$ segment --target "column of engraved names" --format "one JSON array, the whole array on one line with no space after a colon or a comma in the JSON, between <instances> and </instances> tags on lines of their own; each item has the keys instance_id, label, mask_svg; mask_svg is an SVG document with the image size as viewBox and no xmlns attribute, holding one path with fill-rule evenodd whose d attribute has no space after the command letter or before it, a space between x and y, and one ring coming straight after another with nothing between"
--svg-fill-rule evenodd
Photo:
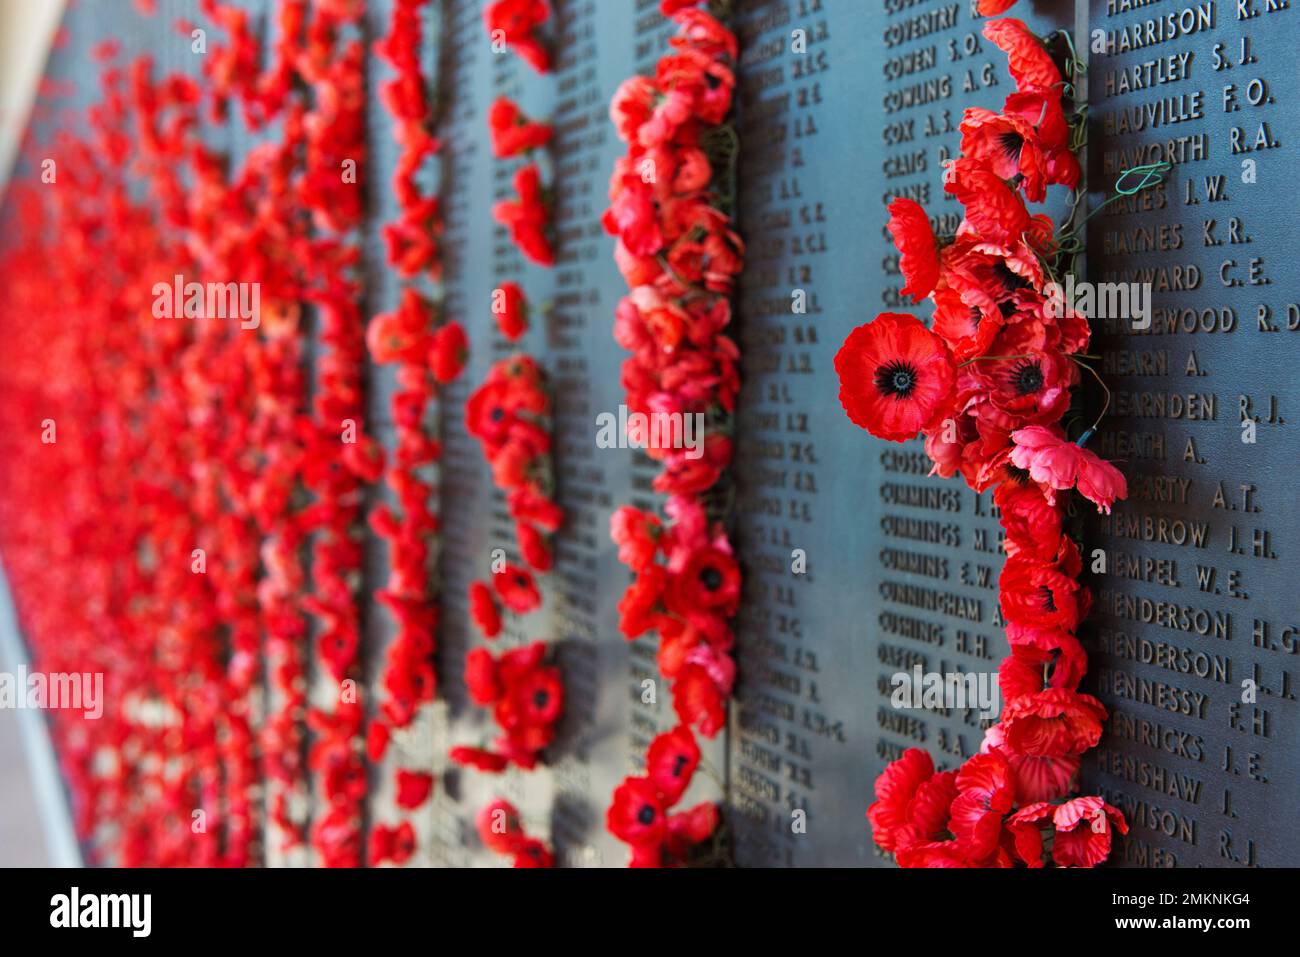
<instances>
[{"instance_id":1,"label":"column of engraved names","mask_svg":"<svg viewBox=\"0 0 1300 957\"><path fill-rule=\"evenodd\" d=\"M603 82L626 62L624 11L607 6L603 14L591 0L571 0L554 4L557 39L553 155L557 262L554 297L545 325L547 367L555 406L554 452L557 471L557 498L565 513L564 531L555 539L554 602L550 618L565 687L565 713L553 752L555 791L552 813L552 837L561 862L569 866L622 863L605 851L603 812L622 756L608 757L602 742L622 730L603 721L602 699L616 695L617 685L606 680L607 657L601 650L624 651L616 633L616 606L622 578L607 531L613 503L610 468L619 473L625 451L597 449L594 441L596 414L612 407L619 393L620 353L610 335L611 317L622 283L606 245L600 220L609 170L617 150L608 120L609 93Z\"/></svg>"},{"instance_id":2,"label":"column of engraved names","mask_svg":"<svg viewBox=\"0 0 1300 957\"><path fill-rule=\"evenodd\" d=\"M831 83L831 5L811 0L743 4L741 17L739 221L748 250L736 308L744 372L737 427L737 543L747 578L736 632L740 681L733 715L729 791L738 863L750 865L832 864L855 861L862 813L839 802L852 789L838 787L819 793L847 752L846 716L831 704L855 700L850 670L832 643L852 640L843 620L836 620L831 589L846 595L844 567L818 523L836 520L818 501L826 480L825 449L818 438L839 410L832 393L820 394L831 372L832 337L818 327L824 320L821 290L831 246L828 209L836 179L828 170L834 144L822 135ZM841 494L839 504L853 519L854 506Z\"/></svg>"},{"instance_id":3,"label":"column of engraved names","mask_svg":"<svg viewBox=\"0 0 1300 957\"><path fill-rule=\"evenodd\" d=\"M462 375L440 393L443 457L441 463L441 613L438 646L438 686L442 707L438 753L443 758L452 745L489 743L481 712L470 699L463 678L465 657L479 639L469 613L467 594L470 581L487 576L491 538L485 515L490 506L490 488L479 443L465 430L464 409L470 394L483 377L490 361L491 316L485 305L491 280L486 264L493 241L489 211L491 188L483 119L488 100L483 91L492 56L486 41L478 2L471 0L443 4L439 18L438 91L441 109L440 198L443 219L443 321L461 321L470 340L470 361ZM474 835L473 815L479 798L474 772L453 767L435 793L435 837L439 865L461 867L489 862Z\"/></svg>"},{"instance_id":4,"label":"column of engraved names","mask_svg":"<svg viewBox=\"0 0 1300 957\"><path fill-rule=\"evenodd\" d=\"M1294 470L1299 444L1289 419L1298 396L1282 357L1300 328L1295 264L1286 260L1297 212L1277 202L1297 158L1296 124L1285 111L1298 93L1287 32L1295 30L1295 14L1286 3L1196 2L1147 6L1113 0L1093 5L1093 26L1104 45L1091 54L1091 91L1103 186L1140 163L1169 162L1174 168L1164 184L1108 206L1090 231L1090 270L1097 281L1149 292L1149 317L1119 307L1100 317L1102 368L1115 396L1098 451L1121 462L1130 482L1130 498L1093 524L1108 564L1097 580L1095 623L1088 633L1096 690L1111 711L1104 739L1085 765L1085 784L1124 810L1132 831L1119 845L1118 862L1140 866L1296 865L1300 844L1293 831L1269 826L1295 793L1300 769L1294 684L1298 610L1287 564L1300 543L1291 514L1297 500Z\"/></svg>"}]
</instances>

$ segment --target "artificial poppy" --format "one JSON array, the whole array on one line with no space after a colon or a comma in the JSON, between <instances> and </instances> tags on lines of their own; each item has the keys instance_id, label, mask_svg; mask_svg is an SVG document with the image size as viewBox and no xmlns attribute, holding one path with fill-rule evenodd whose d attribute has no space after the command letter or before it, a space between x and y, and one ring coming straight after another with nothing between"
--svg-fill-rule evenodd
<instances>
[{"instance_id":1,"label":"artificial poppy","mask_svg":"<svg viewBox=\"0 0 1300 957\"><path fill-rule=\"evenodd\" d=\"M395 776L396 802L397 806L409 810L417 808L427 800L433 789L433 777L430 773L413 771L403 768L398 768Z\"/></svg>"},{"instance_id":2,"label":"artificial poppy","mask_svg":"<svg viewBox=\"0 0 1300 957\"><path fill-rule=\"evenodd\" d=\"M497 595L505 606L518 615L528 614L541 606L541 596L531 572L521 566L508 563L501 570L493 574L492 583Z\"/></svg>"},{"instance_id":3,"label":"artificial poppy","mask_svg":"<svg viewBox=\"0 0 1300 957\"><path fill-rule=\"evenodd\" d=\"M642 777L628 777L614 791L612 803L607 812L607 824L609 831L621 840L632 845L658 844L662 842L667 828L665 808L657 788L649 779Z\"/></svg>"},{"instance_id":4,"label":"artificial poppy","mask_svg":"<svg viewBox=\"0 0 1300 957\"><path fill-rule=\"evenodd\" d=\"M491 588L483 581L476 581L470 584L468 593L471 618L485 638L491 639L497 637L501 631L502 623L499 609Z\"/></svg>"},{"instance_id":5,"label":"artificial poppy","mask_svg":"<svg viewBox=\"0 0 1300 957\"><path fill-rule=\"evenodd\" d=\"M923 429L931 428L952 411L956 370L948 347L911 315L884 312L849 335L834 359L840 382L840 402L852 421L878 437L895 441L910 439Z\"/></svg>"},{"instance_id":6,"label":"artificial poppy","mask_svg":"<svg viewBox=\"0 0 1300 957\"><path fill-rule=\"evenodd\" d=\"M933 290L939 277L940 265L938 246L928 217L919 203L905 197L897 197L889 203L888 229L900 254L900 266L905 282L900 292L919 302Z\"/></svg>"},{"instance_id":7,"label":"artificial poppy","mask_svg":"<svg viewBox=\"0 0 1300 957\"><path fill-rule=\"evenodd\" d=\"M700 759L699 747L688 727L679 726L671 731L660 734L651 743L646 755L646 776L659 790L668 806L676 803L688 786Z\"/></svg>"}]
</instances>

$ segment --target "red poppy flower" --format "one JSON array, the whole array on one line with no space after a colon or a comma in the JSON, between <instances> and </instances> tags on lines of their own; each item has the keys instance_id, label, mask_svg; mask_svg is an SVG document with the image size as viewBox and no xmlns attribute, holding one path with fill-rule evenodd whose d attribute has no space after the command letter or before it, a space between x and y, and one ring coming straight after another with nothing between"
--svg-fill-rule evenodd
<instances>
[{"instance_id":1,"label":"red poppy flower","mask_svg":"<svg viewBox=\"0 0 1300 957\"><path fill-rule=\"evenodd\" d=\"M896 854L896 860L901 868L971 868L979 866L969 859L959 843L955 839L914 844L899 850Z\"/></svg>"},{"instance_id":2,"label":"red poppy flower","mask_svg":"<svg viewBox=\"0 0 1300 957\"><path fill-rule=\"evenodd\" d=\"M530 726L553 725L562 714L564 694L559 672L555 666L531 669L509 684L506 695L498 702L497 717L501 726L508 730L519 724Z\"/></svg>"},{"instance_id":3,"label":"red poppy flower","mask_svg":"<svg viewBox=\"0 0 1300 957\"><path fill-rule=\"evenodd\" d=\"M488 705L493 703L501 696L501 685L498 679L496 663L489 651L484 648L474 648L467 653L465 664L464 679L472 700L479 705Z\"/></svg>"},{"instance_id":4,"label":"red poppy flower","mask_svg":"<svg viewBox=\"0 0 1300 957\"><path fill-rule=\"evenodd\" d=\"M1057 559L1045 561L1023 551L1008 558L999 579L999 595L1002 612L1007 621L1035 628L1074 632L1083 616L1084 591L1078 581L1079 559L1077 548L1068 537L1061 537Z\"/></svg>"},{"instance_id":5,"label":"red poppy flower","mask_svg":"<svg viewBox=\"0 0 1300 957\"><path fill-rule=\"evenodd\" d=\"M1001 14L1015 4L1016 0L978 0L978 11L981 16L996 16Z\"/></svg>"},{"instance_id":6,"label":"red poppy flower","mask_svg":"<svg viewBox=\"0 0 1300 957\"><path fill-rule=\"evenodd\" d=\"M394 311L375 316L367 327L366 338L371 357L377 363L421 361L429 343L429 328L433 315L433 305L412 288L408 287L403 290L400 304Z\"/></svg>"},{"instance_id":7,"label":"red poppy flower","mask_svg":"<svg viewBox=\"0 0 1300 957\"><path fill-rule=\"evenodd\" d=\"M1017 113L997 113L983 108L971 107L966 110L960 125L962 136L960 154L986 165L1000 179L1017 183L1030 202L1041 202L1046 196L1048 153L1040 142L1034 125Z\"/></svg>"},{"instance_id":8,"label":"red poppy flower","mask_svg":"<svg viewBox=\"0 0 1300 957\"><path fill-rule=\"evenodd\" d=\"M1004 699L1008 700L1025 695L1035 694L1049 687L1057 687L1075 691L1086 669L1086 654L1077 639L1070 635L1060 634L1060 644L1053 648L1041 648L1030 645L1012 645L1011 655L1003 659L999 667L999 685Z\"/></svg>"},{"instance_id":9,"label":"red poppy flower","mask_svg":"<svg viewBox=\"0 0 1300 957\"><path fill-rule=\"evenodd\" d=\"M515 103L507 97L499 96L489 109L488 122L493 154L498 159L511 157L523 152L541 147L550 141L552 134L551 125L529 120Z\"/></svg>"},{"instance_id":10,"label":"red poppy flower","mask_svg":"<svg viewBox=\"0 0 1300 957\"><path fill-rule=\"evenodd\" d=\"M958 238L972 236L986 242L1007 246L1020 242L1030 226L1030 216L1021 197L989 166L978 160L961 156L947 164L943 177L945 191L953 195L964 208L965 218L958 232Z\"/></svg>"},{"instance_id":11,"label":"red poppy flower","mask_svg":"<svg viewBox=\"0 0 1300 957\"><path fill-rule=\"evenodd\" d=\"M535 641L525 645L508 651L501 655L498 666L503 685L510 685L540 666L545 656L547 647L543 641Z\"/></svg>"},{"instance_id":12,"label":"red poppy flower","mask_svg":"<svg viewBox=\"0 0 1300 957\"><path fill-rule=\"evenodd\" d=\"M714 737L726 722L726 696L731 687L722 688L705 667L698 665L688 665L682 669L672 686L673 706L679 720L685 725L697 728L700 734L708 738Z\"/></svg>"},{"instance_id":13,"label":"red poppy flower","mask_svg":"<svg viewBox=\"0 0 1300 957\"><path fill-rule=\"evenodd\" d=\"M476 829L485 846L500 854L514 854L526 838L520 821L519 814L514 805L503 799L498 798L483 807L476 816Z\"/></svg>"},{"instance_id":14,"label":"red poppy flower","mask_svg":"<svg viewBox=\"0 0 1300 957\"><path fill-rule=\"evenodd\" d=\"M1125 835L1129 829L1122 813L1097 796L1076 798L1059 805L1044 803L1032 804L1019 810L1008 820L1016 839L1016 849L1032 867L1042 866L1041 857L1042 849L1041 826L1049 821L1055 827L1051 854L1053 862L1062 867L1095 867L1110 855L1113 829Z\"/></svg>"},{"instance_id":15,"label":"red poppy flower","mask_svg":"<svg viewBox=\"0 0 1300 957\"><path fill-rule=\"evenodd\" d=\"M488 773L499 773L505 770L509 763L506 757L497 753L482 749L460 746L452 748L449 754L450 760L459 765L473 767L480 771Z\"/></svg>"},{"instance_id":16,"label":"red poppy flower","mask_svg":"<svg viewBox=\"0 0 1300 957\"><path fill-rule=\"evenodd\" d=\"M512 518L532 524L549 533L555 533L562 526L564 515L563 510L552 500L528 488L521 488L511 492L507 500L509 511Z\"/></svg>"},{"instance_id":17,"label":"red poppy flower","mask_svg":"<svg viewBox=\"0 0 1300 957\"><path fill-rule=\"evenodd\" d=\"M369 723L367 732L366 747L368 760L374 765L382 761L390 739L390 730L388 724L378 719L372 719Z\"/></svg>"},{"instance_id":18,"label":"red poppy flower","mask_svg":"<svg viewBox=\"0 0 1300 957\"><path fill-rule=\"evenodd\" d=\"M1022 807L1028 803L1056 799L1068 793L1081 764L1081 758L1077 753L1058 756L1035 756L1015 753L1006 747L1004 730L1001 725L994 725L986 731L983 749L995 751L1002 755L1007 762L1015 782L1016 802Z\"/></svg>"},{"instance_id":19,"label":"red poppy flower","mask_svg":"<svg viewBox=\"0 0 1300 957\"><path fill-rule=\"evenodd\" d=\"M975 357L989 354L991 343L1004 322L1004 317L991 301L972 304L964 300L960 291L942 280L932 294L935 310L930 330L949 346L955 362L963 363Z\"/></svg>"},{"instance_id":20,"label":"red poppy flower","mask_svg":"<svg viewBox=\"0 0 1300 957\"><path fill-rule=\"evenodd\" d=\"M1081 446L1067 441L1054 429L1036 424L1014 432L1011 437L1016 444L1010 458L1017 467L1027 470L1031 478L1042 486L1049 501L1055 502L1054 490L1074 488L1096 505L1099 511L1109 514L1113 501L1127 497L1127 484L1124 475L1112 465Z\"/></svg>"},{"instance_id":21,"label":"red poppy flower","mask_svg":"<svg viewBox=\"0 0 1300 957\"><path fill-rule=\"evenodd\" d=\"M499 223L509 229L513 240L527 258L540 265L549 266L554 264L554 254L547 234L549 227L549 211L540 181L540 171L535 164L528 164L517 171L513 180L518 199L497 202L493 207L493 218Z\"/></svg>"},{"instance_id":22,"label":"red poppy flower","mask_svg":"<svg viewBox=\"0 0 1300 957\"><path fill-rule=\"evenodd\" d=\"M624 159L616 162L615 174L610 183L609 192L610 205L602 216L602 224L608 234L618 236L626 250L632 255L640 257L653 257L663 249L665 242L653 185L645 181L644 175Z\"/></svg>"},{"instance_id":23,"label":"red poppy flower","mask_svg":"<svg viewBox=\"0 0 1300 957\"><path fill-rule=\"evenodd\" d=\"M396 787L396 803L398 807L410 810L417 808L427 800L433 789L433 777L430 773L411 771L404 768L399 768L396 773L395 783Z\"/></svg>"},{"instance_id":24,"label":"red poppy flower","mask_svg":"<svg viewBox=\"0 0 1300 957\"><path fill-rule=\"evenodd\" d=\"M1069 126L1064 114L1059 90L1034 88L1010 94L1004 102L1003 112L1009 115L1016 115L1034 128L1038 141L1049 156L1062 151L1068 151Z\"/></svg>"},{"instance_id":25,"label":"red poppy flower","mask_svg":"<svg viewBox=\"0 0 1300 957\"><path fill-rule=\"evenodd\" d=\"M517 615L528 614L541 606L541 597L531 572L527 569L513 564L507 563L502 570L493 574L492 581L494 589L504 605Z\"/></svg>"},{"instance_id":26,"label":"red poppy flower","mask_svg":"<svg viewBox=\"0 0 1300 957\"><path fill-rule=\"evenodd\" d=\"M1060 509L1048 501L1036 483L1007 480L998 485L993 492L994 502L999 511L1000 523L1005 531L1004 548L1009 556L1022 553L1048 561L1059 553L1062 530L1062 514Z\"/></svg>"},{"instance_id":27,"label":"red poppy flower","mask_svg":"<svg viewBox=\"0 0 1300 957\"><path fill-rule=\"evenodd\" d=\"M935 773L932 760L927 752L911 747L899 759L891 763L876 780L874 787L877 800L869 806L866 816L871 824L874 840L883 850L896 852L913 844L934 840L946 832L951 803L957 794L954 772Z\"/></svg>"},{"instance_id":28,"label":"red poppy flower","mask_svg":"<svg viewBox=\"0 0 1300 957\"><path fill-rule=\"evenodd\" d=\"M611 539L619 548L618 557L620 562L635 572L639 572L654 560L658 550L658 540L661 530L661 522L656 516L630 506L620 506L611 517L610 526Z\"/></svg>"},{"instance_id":29,"label":"red poppy flower","mask_svg":"<svg viewBox=\"0 0 1300 957\"><path fill-rule=\"evenodd\" d=\"M504 38L505 42L539 73L544 73L550 70L550 55L535 34L536 28L549 18L550 12L546 0L494 0L484 8L484 23L490 37L495 41L498 35Z\"/></svg>"},{"instance_id":30,"label":"red poppy flower","mask_svg":"<svg viewBox=\"0 0 1300 957\"><path fill-rule=\"evenodd\" d=\"M542 573L549 572L553 566L553 557L551 547L543 535L533 526L525 522L516 522L516 536L522 558L535 570Z\"/></svg>"},{"instance_id":31,"label":"red poppy flower","mask_svg":"<svg viewBox=\"0 0 1300 957\"><path fill-rule=\"evenodd\" d=\"M495 638L500 633L502 625L500 613L491 589L483 581L474 581L469 588L470 617L484 636L489 639Z\"/></svg>"},{"instance_id":32,"label":"red poppy flower","mask_svg":"<svg viewBox=\"0 0 1300 957\"><path fill-rule=\"evenodd\" d=\"M911 315L883 312L873 321L853 330L835 357L835 367L840 380L840 403L854 423L881 438L901 442L934 425L951 413L956 370L947 346Z\"/></svg>"},{"instance_id":33,"label":"red poppy flower","mask_svg":"<svg viewBox=\"0 0 1300 957\"><path fill-rule=\"evenodd\" d=\"M688 727L680 726L671 731L660 734L652 742L646 754L647 777L658 789L663 797L665 805L674 805L689 785L700 758L699 748Z\"/></svg>"},{"instance_id":34,"label":"red poppy flower","mask_svg":"<svg viewBox=\"0 0 1300 957\"><path fill-rule=\"evenodd\" d=\"M937 243L927 215L919 204L908 198L898 197L890 202L888 228L900 253L900 268L906 281L900 293L912 296L914 302L919 302L933 290L939 277L940 262Z\"/></svg>"},{"instance_id":35,"label":"red poppy flower","mask_svg":"<svg viewBox=\"0 0 1300 957\"><path fill-rule=\"evenodd\" d=\"M1036 694L1021 696L1004 704L1001 720L1006 748L1015 753L1033 756L1050 757L1081 753L1095 747L1102 734L1102 722L1108 713L1096 698L1063 688L1050 688Z\"/></svg>"},{"instance_id":36,"label":"red poppy flower","mask_svg":"<svg viewBox=\"0 0 1300 957\"><path fill-rule=\"evenodd\" d=\"M710 839L718 828L720 817L717 805L712 802L703 802L686 810L669 816L667 835L658 861L648 866L684 866L690 863L689 859L693 850Z\"/></svg>"},{"instance_id":37,"label":"red poppy flower","mask_svg":"<svg viewBox=\"0 0 1300 957\"><path fill-rule=\"evenodd\" d=\"M1020 91L1035 88L1045 90L1057 88L1062 79L1059 70L1041 40L1030 31L1022 21L1014 18L1005 18L987 23L983 29L983 35L1008 55L1008 67Z\"/></svg>"},{"instance_id":38,"label":"red poppy flower","mask_svg":"<svg viewBox=\"0 0 1300 957\"><path fill-rule=\"evenodd\" d=\"M447 384L457 378L465 366L469 354L468 339L464 330L458 321L450 321L441 326L431 337L428 353L429 366L436 380L441 384Z\"/></svg>"},{"instance_id":39,"label":"red poppy flower","mask_svg":"<svg viewBox=\"0 0 1300 957\"><path fill-rule=\"evenodd\" d=\"M343 462L352 473L364 481L370 483L376 483L383 473L385 459L383 447L371 436L362 435L357 437L357 441L344 443L342 453Z\"/></svg>"},{"instance_id":40,"label":"red poppy flower","mask_svg":"<svg viewBox=\"0 0 1300 957\"><path fill-rule=\"evenodd\" d=\"M1027 324L1015 323L1003 328L990 346L991 356L1007 356L974 362L964 370L958 384L958 401L968 406L973 404L977 415L1008 431L1032 423L1057 421L1063 416L1071 401L1070 389L1078 383L1078 371L1074 363L1054 350L1039 350L1025 343L1017 332Z\"/></svg>"},{"instance_id":41,"label":"red poppy flower","mask_svg":"<svg viewBox=\"0 0 1300 957\"><path fill-rule=\"evenodd\" d=\"M956 779L957 795L951 803L949 827L963 852L974 861L985 858L995 849L1001 837L1004 817L1011 811L1015 795L1012 777L1006 761L996 752L975 755L967 760L957 772Z\"/></svg>"},{"instance_id":42,"label":"red poppy flower","mask_svg":"<svg viewBox=\"0 0 1300 957\"><path fill-rule=\"evenodd\" d=\"M511 281L500 283L494 294L492 310L502 336L512 342L517 340L527 331L529 323L529 307L523 291L518 283Z\"/></svg>"},{"instance_id":43,"label":"red poppy flower","mask_svg":"<svg viewBox=\"0 0 1300 957\"><path fill-rule=\"evenodd\" d=\"M518 846L513 856L513 868L553 868L555 864L555 858L550 849L539 839L529 837L524 839Z\"/></svg>"},{"instance_id":44,"label":"red poppy flower","mask_svg":"<svg viewBox=\"0 0 1300 957\"><path fill-rule=\"evenodd\" d=\"M732 554L715 547L693 550L681 571L672 577L669 594L669 606L681 615L696 611L717 610L729 617L734 614L739 601L741 580L739 567Z\"/></svg>"},{"instance_id":45,"label":"red poppy flower","mask_svg":"<svg viewBox=\"0 0 1300 957\"><path fill-rule=\"evenodd\" d=\"M627 639L634 639L654 625L655 612L662 599L668 580L667 571L661 566L652 563L643 569L625 591L618 605L620 616L619 628Z\"/></svg>"},{"instance_id":46,"label":"red poppy flower","mask_svg":"<svg viewBox=\"0 0 1300 957\"><path fill-rule=\"evenodd\" d=\"M632 845L660 844L663 840L667 829L665 809L657 788L651 781L643 777L628 777L614 790L613 801L607 812L607 824L609 831L621 840Z\"/></svg>"},{"instance_id":47,"label":"red poppy flower","mask_svg":"<svg viewBox=\"0 0 1300 957\"><path fill-rule=\"evenodd\" d=\"M393 829L383 825L375 825L370 834L369 847L369 862L372 867L387 861L400 865L405 864L413 855L417 845L416 835L411 821L403 821Z\"/></svg>"}]
</instances>

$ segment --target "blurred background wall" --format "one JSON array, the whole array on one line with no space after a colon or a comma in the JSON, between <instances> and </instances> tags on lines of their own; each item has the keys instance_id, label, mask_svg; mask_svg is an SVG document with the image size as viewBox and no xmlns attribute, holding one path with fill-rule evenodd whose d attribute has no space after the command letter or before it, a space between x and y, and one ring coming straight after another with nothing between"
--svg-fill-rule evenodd
<instances>
[{"instance_id":1,"label":"blurred background wall","mask_svg":"<svg viewBox=\"0 0 1300 957\"><path fill-rule=\"evenodd\" d=\"M0 193L7 181L19 141L26 122L51 43L65 7L65 0L0 0Z\"/></svg>"}]
</instances>

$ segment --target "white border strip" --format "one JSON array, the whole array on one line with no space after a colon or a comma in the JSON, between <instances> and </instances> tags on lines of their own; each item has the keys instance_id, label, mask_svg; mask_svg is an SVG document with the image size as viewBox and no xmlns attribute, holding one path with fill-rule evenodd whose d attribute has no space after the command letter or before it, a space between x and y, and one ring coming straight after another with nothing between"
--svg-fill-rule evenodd
<instances>
[{"instance_id":1,"label":"white border strip","mask_svg":"<svg viewBox=\"0 0 1300 957\"><path fill-rule=\"evenodd\" d=\"M21 733L51 867L83 867L84 863L76 836L69 805L43 712L24 708L17 711ZM19 632L11 594L2 568L0 568L0 662L12 673L29 666L26 648Z\"/></svg>"}]
</instances>

